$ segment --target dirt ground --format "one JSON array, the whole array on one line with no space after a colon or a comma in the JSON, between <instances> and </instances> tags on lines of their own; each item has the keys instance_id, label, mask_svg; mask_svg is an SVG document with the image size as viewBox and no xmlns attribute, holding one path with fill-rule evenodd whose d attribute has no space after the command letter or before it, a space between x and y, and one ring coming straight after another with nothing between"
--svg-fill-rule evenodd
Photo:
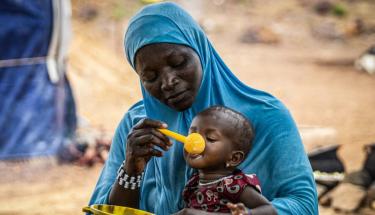
<instances>
[{"instance_id":1,"label":"dirt ground","mask_svg":"<svg viewBox=\"0 0 375 215\"><path fill-rule=\"evenodd\" d=\"M375 41L375 34L370 32L359 34L350 32L351 26L357 18L362 19L366 26L375 26L375 14L370 12L375 10L375 4L371 1L339 1L347 8L347 15L341 18L331 14L320 16L313 11L313 3L318 1L296 0L266 0L217 0L213 1L180 1L205 28L211 41L225 62L240 79L250 86L270 92L284 102L291 112L299 126L315 126L334 130L334 143L342 145L339 154L349 172L360 168L364 158L362 147L366 144L375 142L375 76L357 70L353 65L354 60ZM123 34L129 18L141 5L138 1L116 0L98 2L85 0L73 1L73 38L70 51L68 75L74 91L81 121L95 128L103 128L111 134L129 106L141 98L137 77L125 60L123 53ZM71 165L57 165L53 159L39 159L14 163L0 163L1 176L0 181L0 214L80 214L81 208L87 204L93 188L100 173L101 165L88 168ZM246 30L258 25L269 29L271 37L276 39L277 43L243 43L240 38ZM338 32L334 39L311 33L325 23L335 23L334 31ZM339 214L328 208L320 207L320 215ZM357 214L375 214L375 211L363 210Z\"/></svg>"}]
</instances>

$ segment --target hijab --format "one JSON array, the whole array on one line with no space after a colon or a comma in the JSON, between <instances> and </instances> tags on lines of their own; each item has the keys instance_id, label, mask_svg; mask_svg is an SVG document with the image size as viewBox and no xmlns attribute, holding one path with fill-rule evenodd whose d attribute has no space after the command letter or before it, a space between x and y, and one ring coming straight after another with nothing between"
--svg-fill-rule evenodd
<instances>
[{"instance_id":1,"label":"hijab","mask_svg":"<svg viewBox=\"0 0 375 215\"><path fill-rule=\"evenodd\" d=\"M239 167L246 173L256 173L261 181L263 193L269 200L274 200L274 205L279 208L279 212L284 209L289 210L282 199L278 202L277 198L288 195L296 187L293 183L302 183L304 187L310 194L302 197L315 201L314 184L311 174L311 169L305 154L298 131L288 111L281 102L269 94L249 87L242 83L225 64L219 56L203 31L190 15L177 5L168 2L146 6L131 19L125 37L124 43L127 60L135 69L135 55L140 48L153 43L170 43L190 46L199 56L203 72L201 86L192 106L184 111L179 112L170 108L153 97L142 87L143 102L146 117L162 121L167 123L170 130L186 135L193 118L202 110L213 105L223 105L243 113L251 122L255 132L255 138L253 142L253 148L245 160ZM182 191L193 171L184 161L182 144L175 142L172 148L161 158L153 158L149 161L145 173L145 178L141 190L140 208L145 210L154 212L158 214L171 214L183 208ZM315 206L307 201L312 207L310 211L316 210ZM307 214L303 212L296 210L297 214Z\"/></svg>"}]
</instances>

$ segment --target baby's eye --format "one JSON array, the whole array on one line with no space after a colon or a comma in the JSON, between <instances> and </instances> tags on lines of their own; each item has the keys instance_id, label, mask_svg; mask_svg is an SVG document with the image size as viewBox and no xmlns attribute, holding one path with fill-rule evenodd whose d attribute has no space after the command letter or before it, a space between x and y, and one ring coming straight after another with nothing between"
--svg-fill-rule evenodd
<instances>
[{"instance_id":1,"label":"baby's eye","mask_svg":"<svg viewBox=\"0 0 375 215\"><path fill-rule=\"evenodd\" d=\"M205 138L210 142L214 142L217 141L216 138L208 137Z\"/></svg>"}]
</instances>

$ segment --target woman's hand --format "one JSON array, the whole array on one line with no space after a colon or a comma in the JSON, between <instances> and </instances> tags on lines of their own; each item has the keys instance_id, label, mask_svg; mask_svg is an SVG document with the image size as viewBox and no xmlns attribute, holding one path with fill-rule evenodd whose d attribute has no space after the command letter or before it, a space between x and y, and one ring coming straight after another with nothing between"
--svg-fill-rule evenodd
<instances>
[{"instance_id":1,"label":"woman's hand","mask_svg":"<svg viewBox=\"0 0 375 215\"><path fill-rule=\"evenodd\" d=\"M167 125L164 123L146 118L137 123L132 129L129 133L127 138L126 157L125 166L124 168L127 174L132 175L137 175L144 171L145 166L152 156L162 157L163 153L160 149L167 151L172 144L168 137L157 130L160 128L167 128Z\"/></svg>"},{"instance_id":2,"label":"woman's hand","mask_svg":"<svg viewBox=\"0 0 375 215\"><path fill-rule=\"evenodd\" d=\"M245 205L242 203L235 204L231 203L227 203L227 207L231 210L231 214L234 215L248 215L249 213L249 212Z\"/></svg>"}]
</instances>

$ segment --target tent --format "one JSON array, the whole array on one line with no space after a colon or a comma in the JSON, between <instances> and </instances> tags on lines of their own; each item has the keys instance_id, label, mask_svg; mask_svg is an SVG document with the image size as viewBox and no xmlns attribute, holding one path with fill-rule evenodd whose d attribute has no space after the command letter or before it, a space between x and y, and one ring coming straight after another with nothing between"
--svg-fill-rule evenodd
<instances>
[{"instance_id":1,"label":"tent","mask_svg":"<svg viewBox=\"0 0 375 215\"><path fill-rule=\"evenodd\" d=\"M76 126L76 110L71 88L65 74L66 64L66 51L70 36L70 16L71 10L69 1L53 0L40 0L36 1L22 0L2 0L0 4L0 125L0 160L27 158L39 156L55 155L62 146L66 139L73 136Z\"/></svg>"}]
</instances>

